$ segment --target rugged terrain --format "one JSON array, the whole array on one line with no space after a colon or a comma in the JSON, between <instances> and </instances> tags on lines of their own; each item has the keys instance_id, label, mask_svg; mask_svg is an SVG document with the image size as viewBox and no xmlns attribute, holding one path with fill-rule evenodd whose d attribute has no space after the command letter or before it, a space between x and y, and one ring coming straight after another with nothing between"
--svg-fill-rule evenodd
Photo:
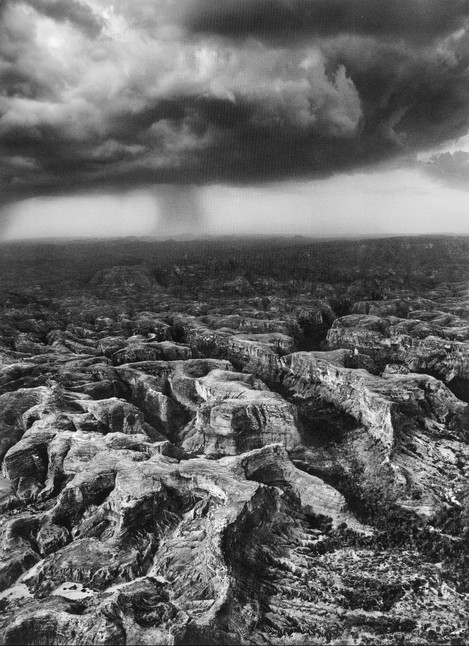
<instances>
[{"instance_id":1,"label":"rugged terrain","mask_svg":"<svg viewBox=\"0 0 469 646\"><path fill-rule=\"evenodd\" d=\"M469 240L458 237L314 242L304 239L174 241L158 242L136 240L2 245L0 263L0 551L0 641L5 644L468 644L469 556Z\"/></svg>"}]
</instances>

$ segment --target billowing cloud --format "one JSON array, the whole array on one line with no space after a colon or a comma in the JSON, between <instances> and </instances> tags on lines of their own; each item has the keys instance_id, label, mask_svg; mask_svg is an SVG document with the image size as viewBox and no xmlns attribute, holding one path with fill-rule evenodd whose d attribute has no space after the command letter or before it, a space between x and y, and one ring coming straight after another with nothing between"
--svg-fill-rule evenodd
<instances>
[{"instance_id":1,"label":"billowing cloud","mask_svg":"<svg viewBox=\"0 0 469 646\"><path fill-rule=\"evenodd\" d=\"M52 194L177 183L189 185L216 181L246 183L300 177L320 177L418 151L466 133L469 126L469 41L466 31L469 0L308 0L227 0L220 2L201 0L5 0L0 15L0 187L4 200L39 194Z\"/></svg>"},{"instance_id":2,"label":"billowing cloud","mask_svg":"<svg viewBox=\"0 0 469 646\"><path fill-rule=\"evenodd\" d=\"M422 163L422 167L432 176L436 179L445 184L460 189L469 190L469 152L461 150L457 150L453 152L445 152L432 155L429 159Z\"/></svg>"},{"instance_id":3,"label":"billowing cloud","mask_svg":"<svg viewBox=\"0 0 469 646\"><path fill-rule=\"evenodd\" d=\"M84 32L88 36L92 37L96 36L100 33L103 26L103 21L99 14L95 13L89 5L80 0L22 0L25 4L29 5L42 14L60 23L68 22Z\"/></svg>"}]
</instances>

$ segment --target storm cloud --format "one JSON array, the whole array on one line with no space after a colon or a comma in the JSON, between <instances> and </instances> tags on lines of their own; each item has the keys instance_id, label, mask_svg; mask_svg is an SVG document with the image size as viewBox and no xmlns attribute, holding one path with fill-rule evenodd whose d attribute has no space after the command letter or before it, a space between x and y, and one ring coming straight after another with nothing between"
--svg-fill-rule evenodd
<instances>
[{"instance_id":1,"label":"storm cloud","mask_svg":"<svg viewBox=\"0 0 469 646\"><path fill-rule=\"evenodd\" d=\"M0 191L4 202L35 195L50 195L175 184L192 186L214 182L250 183L326 176L408 156L466 134L469 128L469 0L243 0L140 0L6 0L0 6Z\"/></svg>"},{"instance_id":2,"label":"storm cloud","mask_svg":"<svg viewBox=\"0 0 469 646\"><path fill-rule=\"evenodd\" d=\"M389 36L408 39L421 43L452 32L465 25L469 9L469 0L259 0L225 0L221 3L210 0L188 3L183 10L183 20L191 30L233 36L254 36L287 38L317 35L334 35L346 33L384 37Z\"/></svg>"}]
</instances>

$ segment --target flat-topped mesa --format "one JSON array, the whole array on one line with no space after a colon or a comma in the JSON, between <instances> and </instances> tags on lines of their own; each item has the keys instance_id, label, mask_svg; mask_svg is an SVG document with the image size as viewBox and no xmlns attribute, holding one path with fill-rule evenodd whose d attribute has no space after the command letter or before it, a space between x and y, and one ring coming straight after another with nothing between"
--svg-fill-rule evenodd
<instances>
[{"instance_id":1,"label":"flat-topped mesa","mask_svg":"<svg viewBox=\"0 0 469 646\"><path fill-rule=\"evenodd\" d=\"M415 372L429 373L448 383L454 380L469 380L469 325L459 318L441 314L430 322L417 319L401 319L391 316L385 318L369 315L357 314L343 317L335 321L327 336L327 344L330 349L347 348L368 355L382 368L387 364L400 364Z\"/></svg>"},{"instance_id":2,"label":"flat-topped mesa","mask_svg":"<svg viewBox=\"0 0 469 646\"><path fill-rule=\"evenodd\" d=\"M112 354L112 360L114 365L119 365L143 361L166 360L183 360L192 358L192 354L189 347L169 341L156 342L143 339L135 339L130 342Z\"/></svg>"},{"instance_id":3,"label":"flat-topped mesa","mask_svg":"<svg viewBox=\"0 0 469 646\"><path fill-rule=\"evenodd\" d=\"M289 450L301 444L301 440L297 425L297 409L276 393L270 392L263 383L249 375L218 370L213 370L207 375L196 380L196 391L206 403L198 407L194 421L180 433L183 448L190 452L200 452L212 456L235 455L248 450L256 449L277 441Z\"/></svg>"},{"instance_id":4,"label":"flat-topped mesa","mask_svg":"<svg viewBox=\"0 0 469 646\"><path fill-rule=\"evenodd\" d=\"M282 358L285 374L283 384L299 399L317 399L331 403L341 411L353 417L364 429L351 433L349 439L345 438L349 457L343 456L350 469L350 455L361 464L364 471L362 487L375 487L402 507L428 517L446 506L454 504L455 496L462 491L467 475L466 463L469 456L469 447L467 441L467 405L456 398L442 382L428 375L408 374L390 374L383 377L373 376L364 370L345 367L353 358L353 353L347 349L321 353L296 353Z\"/></svg>"},{"instance_id":5,"label":"flat-topped mesa","mask_svg":"<svg viewBox=\"0 0 469 646\"><path fill-rule=\"evenodd\" d=\"M394 428L394 412L395 404L381 393L373 388L375 378L364 370L357 370L344 367L352 360L352 352L346 349L328 352L298 352L281 358L285 372L283 384L297 396L304 398L319 398L336 406L353 417L384 445L390 454L395 441Z\"/></svg>"},{"instance_id":6,"label":"flat-topped mesa","mask_svg":"<svg viewBox=\"0 0 469 646\"><path fill-rule=\"evenodd\" d=\"M413 295L411 298L397 298L393 299L358 301L354 303L349 314L368 315L382 317L398 317L402 319L418 319L426 321L431 321L435 324L440 325L457 327L462 326L467 328L467 313L464 319L464 311L458 314L450 304L452 299L442 299L441 296L436 295L437 301ZM457 302L460 306L462 298L458 297ZM465 287L467 283L463 283Z\"/></svg>"},{"instance_id":7,"label":"flat-topped mesa","mask_svg":"<svg viewBox=\"0 0 469 646\"><path fill-rule=\"evenodd\" d=\"M255 318L247 315L245 316L239 314L221 315L210 315L200 317L200 321L212 329L227 329L237 333L256 334L263 334L278 333L297 338L301 334L301 330L299 326L293 318L288 320L280 319ZM265 312L259 312L259 317L264 316Z\"/></svg>"},{"instance_id":8,"label":"flat-topped mesa","mask_svg":"<svg viewBox=\"0 0 469 646\"><path fill-rule=\"evenodd\" d=\"M280 442L289 449L300 444L296 408L279 395L268 390L267 386L253 375L233 372L233 367L229 362L212 359L194 359L186 361L166 362L147 362L125 365L117 369L123 381L130 387L132 400L143 412L147 421L156 429L191 453L205 453L213 456L230 455L263 446L272 442Z\"/></svg>"},{"instance_id":9,"label":"flat-topped mesa","mask_svg":"<svg viewBox=\"0 0 469 646\"><path fill-rule=\"evenodd\" d=\"M194 317L174 315L171 320L175 328L184 338L184 342L188 344L196 355L229 360L235 368L254 374L268 383L278 382L281 372L280 356L291 352L294 348L294 341L289 337L280 333L260 334L236 334L232 332L221 330L212 330L202 324Z\"/></svg>"},{"instance_id":10,"label":"flat-topped mesa","mask_svg":"<svg viewBox=\"0 0 469 646\"><path fill-rule=\"evenodd\" d=\"M281 359L286 373L282 384L301 397L318 397L337 406L345 412L353 417L390 450L395 444L400 426L410 419L418 424L428 418L441 425L447 424L455 418L465 413L467 405L457 399L443 383L427 375L407 374L386 375L382 378L370 374L365 370L347 368L353 360L353 353L349 350L337 350L328 352L304 352L294 353Z\"/></svg>"},{"instance_id":11,"label":"flat-topped mesa","mask_svg":"<svg viewBox=\"0 0 469 646\"><path fill-rule=\"evenodd\" d=\"M414 309L409 302L403 299L385 299L387 300L373 301L358 301L354 303L351 309L351 314L368 314L376 316L393 316L406 317L410 310ZM417 303L421 304L420 299Z\"/></svg>"}]
</instances>

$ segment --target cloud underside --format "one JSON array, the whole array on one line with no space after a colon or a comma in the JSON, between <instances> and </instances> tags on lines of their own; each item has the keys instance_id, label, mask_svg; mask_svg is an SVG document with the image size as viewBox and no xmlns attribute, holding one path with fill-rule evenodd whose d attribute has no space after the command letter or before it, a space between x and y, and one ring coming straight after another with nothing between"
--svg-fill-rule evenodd
<instances>
[{"instance_id":1,"label":"cloud underside","mask_svg":"<svg viewBox=\"0 0 469 646\"><path fill-rule=\"evenodd\" d=\"M378 36L403 37L420 43L427 42L458 29L467 17L469 3L465 0L261 0L224 0L218 3L211 0L200 0L196 2L186 3L183 13L185 24L195 31L233 36L260 35L269 39L318 35L322 36L350 33Z\"/></svg>"},{"instance_id":2,"label":"cloud underside","mask_svg":"<svg viewBox=\"0 0 469 646\"><path fill-rule=\"evenodd\" d=\"M227 0L218 3L211 0L114 0L7 0L0 4L0 188L3 200L109 188L122 190L156 183L265 182L291 178L321 177L413 154L467 133L469 122L469 42L467 31L468 1L454 0Z\"/></svg>"}]
</instances>

